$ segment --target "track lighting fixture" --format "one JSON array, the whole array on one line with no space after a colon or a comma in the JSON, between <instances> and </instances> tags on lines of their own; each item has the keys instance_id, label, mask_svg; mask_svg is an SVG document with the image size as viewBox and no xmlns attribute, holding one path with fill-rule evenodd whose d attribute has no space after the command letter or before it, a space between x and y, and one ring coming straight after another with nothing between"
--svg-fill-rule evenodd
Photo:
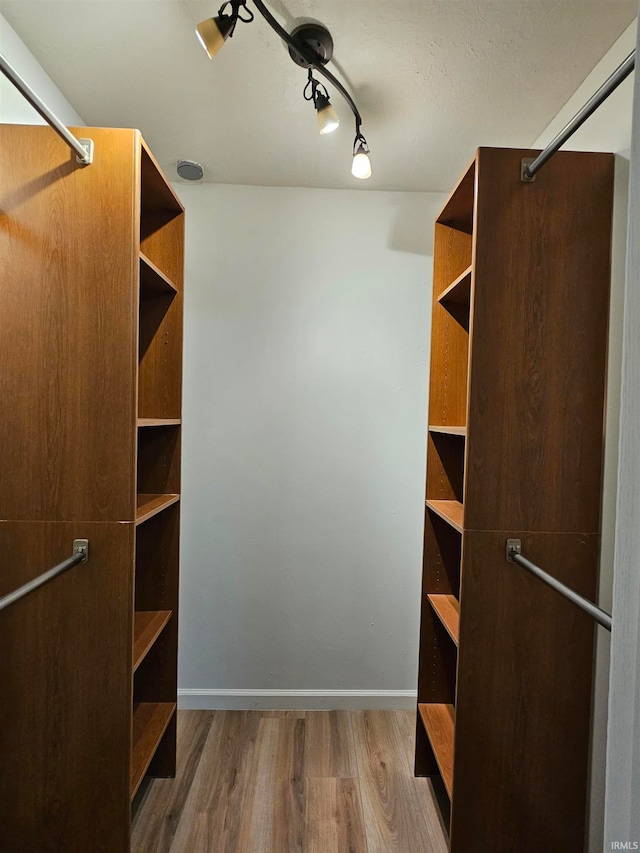
<instances>
[{"instance_id":1,"label":"track lighting fixture","mask_svg":"<svg viewBox=\"0 0 640 853\"><path fill-rule=\"evenodd\" d=\"M313 75L314 70L326 79L342 94L354 115L356 128L351 174L360 179L370 178L371 168L369 157L369 148L361 130L362 119L353 98L342 84L325 66L331 59L333 51L333 41L328 30L320 24L306 24L297 28L290 34L278 23L262 0L252 0L253 4L272 29L288 46L290 56L297 65L308 69L308 81L304 91L304 99L312 101L316 110L319 130L322 135L335 131L340 123L337 113L331 104L328 90ZM197 25L196 30L199 40L210 58L214 57L228 38L232 36L238 21L249 22L254 21L254 15L247 5L248 0L228 0L220 8L217 16L203 21Z\"/></svg>"},{"instance_id":2,"label":"track lighting fixture","mask_svg":"<svg viewBox=\"0 0 640 853\"><path fill-rule=\"evenodd\" d=\"M326 87L313 77L312 67L308 68L308 81L303 93L305 100L312 101L317 112L319 131L322 135L335 131L338 127L340 122L336 112L330 102L329 95Z\"/></svg>"}]
</instances>

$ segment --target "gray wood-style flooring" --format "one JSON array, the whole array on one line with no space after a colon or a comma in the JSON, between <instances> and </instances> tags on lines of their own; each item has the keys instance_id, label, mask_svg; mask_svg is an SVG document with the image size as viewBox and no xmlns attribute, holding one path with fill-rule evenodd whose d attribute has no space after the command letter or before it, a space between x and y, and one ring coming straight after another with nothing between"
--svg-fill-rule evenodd
<instances>
[{"instance_id":1,"label":"gray wood-style flooring","mask_svg":"<svg viewBox=\"0 0 640 853\"><path fill-rule=\"evenodd\" d=\"M375 711L182 711L178 713L178 766L176 779L152 779L139 801L132 828L132 853L336 853L447 853L446 837L431 782L412 777L415 713Z\"/></svg>"}]
</instances>

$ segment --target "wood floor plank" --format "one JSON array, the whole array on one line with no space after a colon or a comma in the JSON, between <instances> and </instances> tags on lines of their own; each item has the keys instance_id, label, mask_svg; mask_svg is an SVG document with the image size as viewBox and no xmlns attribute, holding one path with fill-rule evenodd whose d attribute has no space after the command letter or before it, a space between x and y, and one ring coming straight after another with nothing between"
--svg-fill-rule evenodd
<instances>
[{"instance_id":1,"label":"wood floor plank","mask_svg":"<svg viewBox=\"0 0 640 853\"><path fill-rule=\"evenodd\" d=\"M171 853L193 853L200 850L227 853L238 850L238 843L245 789L249 780L260 719L256 712L238 711L220 711L220 724L212 729L205 745L196 775L171 847Z\"/></svg>"},{"instance_id":2,"label":"wood floor plank","mask_svg":"<svg viewBox=\"0 0 640 853\"><path fill-rule=\"evenodd\" d=\"M393 716L399 731L403 745L404 745L410 769L412 769L414 764L416 726L416 711L399 710L390 712Z\"/></svg>"},{"instance_id":3,"label":"wood floor plank","mask_svg":"<svg viewBox=\"0 0 640 853\"><path fill-rule=\"evenodd\" d=\"M180 711L177 720L177 754L178 758L175 779L155 779L151 781L132 819L132 832L131 845L132 853L144 853L149 850L158 853L166 853L170 848L202 754L203 749L214 719L214 711Z\"/></svg>"},{"instance_id":4,"label":"wood floor plank","mask_svg":"<svg viewBox=\"0 0 640 853\"><path fill-rule=\"evenodd\" d=\"M368 853L361 802L359 783L357 779L324 777L326 778L308 778L305 783L305 853Z\"/></svg>"},{"instance_id":5,"label":"wood floor plank","mask_svg":"<svg viewBox=\"0 0 640 853\"><path fill-rule=\"evenodd\" d=\"M446 853L447 847L441 829L426 819L427 801L430 797L430 790L424 779L414 779L399 729L393 715L379 711L351 712L368 848L370 853Z\"/></svg>"},{"instance_id":6,"label":"wood floor plank","mask_svg":"<svg viewBox=\"0 0 640 853\"><path fill-rule=\"evenodd\" d=\"M392 853L446 853L447 846L428 779L413 779L411 747L413 714L400 712L320 712L204 711L182 712L178 713L179 739L179 763L177 780L154 780L145 794L134 822L132 853Z\"/></svg>"},{"instance_id":7,"label":"wood floor plank","mask_svg":"<svg viewBox=\"0 0 640 853\"><path fill-rule=\"evenodd\" d=\"M304 853L304 754L305 720L297 717L269 717L260 719L255 752L244 800L239 835L238 853L261 853L272 850L281 853Z\"/></svg>"},{"instance_id":8,"label":"wood floor plank","mask_svg":"<svg viewBox=\"0 0 640 853\"><path fill-rule=\"evenodd\" d=\"M332 777L351 778L357 776L357 769L350 718L348 711L317 711L307 712L306 721L305 758L305 772L307 777L314 778Z\"/></svg>"}]
</instances>

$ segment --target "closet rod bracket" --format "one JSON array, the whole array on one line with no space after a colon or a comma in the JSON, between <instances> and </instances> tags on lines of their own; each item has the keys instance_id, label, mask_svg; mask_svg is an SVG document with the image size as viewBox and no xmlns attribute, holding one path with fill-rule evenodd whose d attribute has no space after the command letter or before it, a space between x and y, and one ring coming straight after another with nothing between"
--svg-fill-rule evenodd
<instances>
[{"instance_id":1,"label":"closet rod bracket","mask_svg":"<svg viewBox=\"0 0 640 853\"><path fill-rule=\"evenodd\" d=\"M519 539L512 538L506 540L506 560L509 562L514 562L513 556L516 554L521 554L522 550L521 540Z\"/></svg>"},{"instance_id":2,"label":"closet rod bracket","mask_svg":"<svg viewBox=\"0 0 640 853\"><path fill-rule=\"evenodd\" d=\"M93 163L94 155L94 143L92 139L86 138L79 138L78 141L85 150L86 153L84 157L76 156L76 161L82 165L89 165Z\"/></svg>"},{"instance_id":3,"label":"closet rod bracket","mask_svg":"<svg viewBox=\"0 0 640 853\"><path fill-rule=\"evenodd\" d=\"M82 563L87 563L89 558L89 539L77 539L73 541L73 556L83 555Z\"/></svg>"},{"instance_id":4,"label":"closet rod bracket","mask_svg":"<svg viewBox=\"0 0 640 853\"><path fill-rule=\"evenodd\" d=\"M523 158L521 161L521 173L520 177L522 182L534 182L536 178L535 179L535 174L530 174L529 168L536 158Z\"/></svg>"}]
</instances>

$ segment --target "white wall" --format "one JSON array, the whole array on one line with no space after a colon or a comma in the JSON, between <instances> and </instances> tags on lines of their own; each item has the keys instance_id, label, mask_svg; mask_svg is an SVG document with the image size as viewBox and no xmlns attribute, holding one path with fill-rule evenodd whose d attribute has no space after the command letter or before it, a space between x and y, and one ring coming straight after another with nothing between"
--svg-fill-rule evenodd
<instances>
[{"instance_id":1,"label":"white wall","mask_svg":"<svg viewBox=\"0 0 640 853\"><path fill-rule=\"evenodd\" d=\"M640 421L640 389L639 376L640 354L640 239L640 91L639 70L636 66L631 164L627 273L624 320L620 432L614 590L607 759L607 779L605 825L606 849L613 849L615 842L637 849L640 842L640 730L638 723L640 712L640 574L638 559L640 548L640 457L638 441L638 425Z\"/></svg>"},{"instance_id":2,"label":"white wall","mask_svg":"<svg viewBox=\"0 0 640 853\"><path fill-rule=\"evenodd\" d=\"M184 184L175 185L187 209L184 396L180 682L182 707L412 707L416 688L423 513L433 219L443 200L442 195Z\"/></svg>"},{"instance_id":3,"label":"white wall","mask_svg":"<svg viewBox=\"0 0 640 853\"><path fill-rule=\"evenodd\" d=\"M61 121L69 126L79 126L85 123L50 78L3 16L0 14L0 51L9 62L30 87ZM45 122L35 110L23 97L15 87L4 75L0 73L0 123L23 124L44 124Z\"/></svg>"},{"instance_id":4,"label":"white wall","mask_svg":"<svg viewBox=\"0 0 640 853\"><path fill-rule=\"evenodd\" d=\"M633 74L605 102L564 147L574 150L609 151L616 153L616 177L614 205L610 328L602 520L602 536L599 605L611 613L616 507L623 309L624 301L627 217L628 207L629 154L631 138L633 95ZM601 853L603 846L608 689L609 685L610 635L604 629L597 628L594 694L589 829L589 853ZM635 47L637 24L635 20L601 61L532 147L544 147L564 126Z\"/></svg>"}]
</instances>

